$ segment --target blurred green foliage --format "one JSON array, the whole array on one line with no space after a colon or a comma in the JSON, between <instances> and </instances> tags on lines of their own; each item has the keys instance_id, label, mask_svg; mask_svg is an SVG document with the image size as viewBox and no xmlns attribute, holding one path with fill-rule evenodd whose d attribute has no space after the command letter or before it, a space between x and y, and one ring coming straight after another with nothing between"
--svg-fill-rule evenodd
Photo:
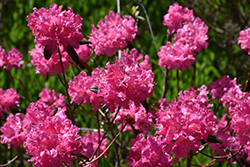
<instances>
[{"instance_id":1,"label":"blurred green foliage","mask_svg":"<svg viewBox=\"0 0 250 167\"><path fill-rule=\"evenodd\" d=\"M99 21L104 19L104 16L112 10L117 11L116 0L82 0L72 1L66 0L62 1L58 0L46 0L42 1L28 0L0 0L0 9L1 13L0 24L0 45L7 50L17 47L24 56L24 65L22 69L12 69L10 74L20 79L25 87L25 90L18 80L12 79L6 70L0 68L0 87L6 89L12 87L22 96L19 109L12 110L12 113L20 112L24 112L29 104L28 97L33 101L37 100L39 94L44 87L51 89L55 89L58 93L65 93L64 87L60 82L57 76L44 78L39 74L35 75L35 68L30 64L31 56L27 53L35 47L34 38L31 34L31 30L27 26L27 21L26 16L32 12L33 7L39 8L43 7L48 8L53 2L63 6L64 8L71 7L75 13L80 15L83 19L82 33L87 38L91 31L91 24L97 25ZM223 75L230 75L231 78L238 77L238 82L244 85L249 68L249 58L247 54L242 51L237 43L238 33L250 24L248 17L250 13L250 7L245 0L234 1L218 0L208 0L204 1L196 0L177 0L179 4L194 10L195 17L200 17L209 27L209 47L196 55L196 88L204 84L207 85L212 81L219 78ZM139 20L138 25L138 33L136 38L133 42L133 46L143 55L148 54L152 63L156 85L154 88L154 94L150 101L152 103L161 97L164 81L163 69L157 66L158 56L146 20ZM151 23L158 50L160 50L160 46L165 45L167 38L167 27L162 25L163 17L167 12L169 7L168 0L143 0L144 5ZM76 119L76 125L79 127L98 128L96 122L92 120L90 116L78 107L75 111ZM180 72L180 89L185 90L193 86L193 66L188 70ZM173 98L177 97L176 78L176 70L170 70L169 75L167 98L169 102ZM14 149L7 150L7 145L0 145L0 152L1 155L0 164L4 164L20 152L21 149L13 150ZM132 7L138 5L132 0L121 0L121 15L130 15L129 11ZM106 166L113 166L115 159L113 147L111 147L110 154L107 160L102 158L100 162ZM28 166L32 164L26 162L28 155L20 155L22 156L10 166ZM106 56L101 56L94 62L88 62L91 67L104 66L107 61ZM200 155L191 162L200 165L207 163L212 160ZM125 132L123 139L128 143L125 145L129 146L128 142L132 136L131 133ZM66 73L69 81L69 79L73 79L72 66ZM121 163L125 163L127 154L128 153L124 153ZM140 16L145 17L143 10L139 8ZM92 54L91 59L96 59L96 56ZM86 106L87 109L91 111L91 106ZM174 0L169 2L173 4ZM25 91L27 89L28 96ZM208 154L210 150L206 150Z\"/></svg>"}]
</instances>

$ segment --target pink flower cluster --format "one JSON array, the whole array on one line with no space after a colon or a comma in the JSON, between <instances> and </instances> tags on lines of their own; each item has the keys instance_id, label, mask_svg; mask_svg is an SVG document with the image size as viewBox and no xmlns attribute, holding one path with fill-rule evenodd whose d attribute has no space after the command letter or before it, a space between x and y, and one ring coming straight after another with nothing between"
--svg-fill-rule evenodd
<instances>
[{"instance_id":1,"label":"pink flower cluster","mask_svg":"<svg viewBox=\"0 0 250 167\"><path fill-rule=\"evenodd\" d=\"M90 135L88 131L80 140L82 145L80 146L82 149L81 154L89 158L89 160L92 156L92 155L98 146L99 144L99 133L97 132L93 132ZM99 148L100 155L106 148L106 144L107 146L108 140L106 139L104 139L101 144ZM87 167L98 167L98 161L91 163L88 165L84 165ZM101 133L100 138L104 137L103 136L103 133ZM97 155L98 151L93 158L96 158L98 154ZM105 152L104 157L107 158L107 154Z\"/></svg>"},{"instance_id":2,"label":"pink flower cluster","mask_svg":"<svg viewBox=\"0 0 250 167\"><path fill-rule=\"evenodd\" d=\"M19 68L23 67L22 66L20 63L21 59L22 61L23 55L15 48L12 49L7 52L2 47L1 45L0 47L0 68L4 66L5 64L5 68L8 70L11 70L12 67Z\"/></svg>"},{"instance_id":3,"label":"pink flower cluster","mask_svg":"<svg viewBox=\"0 0 250 167\"><path fill-rule=\"evenodd\" d=\"M223 97L224 94L227 93L230 88L235 87L237 86L236 82L236 78L233 79L235 80L232 80L228 77L230 76L223 75L221 79L214 81L210 83L209 83L208 87L210 92L212 95L212 99L215 99L219 97L219 98Z\"/></svg>"},{"instance_id":4,"label":"pink flower cluster","mask_svg":"<svg viewBox=\"0 0 250 167\"><path fill-rule=\"evenodd\" d=\"M7 112L11 109L9 108L13 108L19 103L20 99L19 96L16 91L16 90L11 88L9 89L3 90L1 87L0 89L0 117L4 116L3 115L2 111Z\"/></svg>"},{"instance_id":5,"label":"pink flower cluster","mask_svg":"<svg viewBox=\"0 0 250 167\"><path fill-rule=\"evenodd\" d=\"M176 31L178 32L174 36L174 44L172 44L168 41L164 47L163 45L158 53L159 59L159 65L165 67L167 66L168 69L174 69L176 68L184 72L185 68L190 68L191 64L195 61L195 57L196 53L201 51L203 49L207 48L208 44L206 41L208 38L207 34L208 30L208 27L199 17L195 18L193 14L193 11L178 5L178 3L174 3L169 9L168 14L165 14L163 24L168 26L168 35L172 34Z\"/></svg>"},{"instance_id":6,"label":"pink flower cluster","mask_svg":"<svg viewBox=\"0 0 250 167\"><path fill-rule=\"evenodd\" d=\"M58 49L63 46L63 51L67 51L67 46L69 45L75 48L79 47L78 41L83 40L83 35L77 30L81 29L83 19L79 15L75 15L69 6L68 11L65 10L63 11L61 6L58 7L56 4L52 4L49 9L42 8L38 9L33 7L33 12L27 16L28 21L28 25L32 31L32 32L35 37L35 43L43 47L47 46L47 50L50 54L54 54L58 53Z\"/></svg>"},{"instance_id":7,"label":"pink flower cluster","mask_svg":"<svg viewBox=\"0 0 250 167\"><path fill-rule=\"evenodd\" d=\"M146 139L145 140L144 134L141 133L137 135L136 139L131 139L130 143L131 147L130 152L129 150L130 155L127 158L127 164L128 162L130 167L143 167L141 166L150 167L170 167L174 160L171 156L171 143L170 145L166 144L164 140L161 139L161 137L154 137L148 134Z\"/></svg>"},{"instance_id":8,"label":"pink flower cluster","mask_svg":"<svg viewBox=\"0 0 250 167\"><path fill-rule=\"evenodd\" d=\"M186 66L188 69L195 60L194 53L192 49L189 46L177 41L174 45L170 45L172 44L168 41L166 45L161 47L161 51L159 53L158 51L159 61L159 65L164 67L165 69L166 65L168 69L172 69L176 68L179 70L184 71Z\"/></svg>"},{"instance_id":9,"label":"pink flower cluster","mask_svg":"<svg viewBox=\"0 0 250 167\"><path fill-rule=\"evenodd\" d=\"M60 62L59 55L58 53L54 54L52 54L51 58L48 60L47 61L44 57L44 48L45 47L36 45L36 48L28 52L32 56L32 58L31 62L33 66L36 66L36 73L41 73L45 78L47 73L51 76L53 76L53 75L54 70L57 74L61 74L62 72L62 68ZM78 54L79 58L81 62L86 62L88 61L90 56L93 52L92 50L85 45L80 45L78 49L75 49ZM73 62L71 58L68 54L67 52L63 52L62 47L59 48L61 48L62 62L64 67L64 71L68 69L68 68L71 64Z\"/></svg>"},{"instance_id":10,"label":"pink flower cluster","mask_svg":"<svg viewBox=\"0 0 250 167\"><path fill-rule=\"evenodd\" d=\"M206 139L209 134L217 133L217 124L216 126L217 118L209 108L213 105L208 104L207 93L205 84L201 87L197 91L192 88L188 90L184 91L184 96L181 91L179 94L178 101L174 98L171 103L167 103L166 99L159 99L160 108L156 113L156 126L159 130L155 133L165 137L167 143L172 143L173 145L172 151L175 155L176 160L180 157L186 157L189 150L197 151L200 144L200 139Z\"/></svg>"},{"instance_id":11,"label":"pink flower cluster","mask_svg":"<svg viewBox=\"0 0 250 167\"><path fill-rule=\"evenodd\" d=\"M62 68L60 62L59 55L58 53L54 54L52 54L51 58L48 60L47 61L44 57L44 48L45 47L36 45L36 48L28 52L32 56L32 58L31 62L33 66L36 66L36 73L41 73L43 77L46 77L47 72L50 76L54 76L53 75L54 70L57 74L61 74L62 72ZM67 53L68 52L61 52L62 58L62 62L64 67L64 71L66 71L71 64L68 60L70 58Z\"/></svg>"},{"instance_id":12,"label":"pink flower cluster","mask_svg":"<svg viewBox=\"0 0 250 167\"><path fill-rule=\"evenodd\" d=\"M112 11L110 11L108 16L107 14L104 19L106 21L100 21L97 25L98 29L94 27L93 23L92 26L92 30L90 35L89 40L92 44L90 46L94 48L96 55L106 54L110 57L114 55L116 51L116 50L121 49L126 46L127 46L127 41L130 42L135 38L137 31L137 26L133 25L135 24L135 21L130 15L129 20L125 15L123 20L118 12L116 13Z\"/></svg>"},{"instance_id":13,"label":"pink flower cluster","mask_svg":"<svg viewBox=\"0 0 250 167\"><path fill-rule=\"evenodd\" d=\"M240 37L238 39L238 44L242 43L241 44L241 48L246 52L249 54L250 54L250 28L249 28L245 30L242 30L240 33Z\"/></svg>"},{"instance_id":14,"label":"pink flower cluster","mask_svg":"<svg viewBox=\"0 0 250 167\"><path fill-rule=\"evenodd\" d=\"M207 39L208 41L207 31L208 33L208 26L198 17L193 20L193 21L186 24L181 28L177 30L177 33L175 34L174 41L178 41L184 44L184 45L188 45L192 50L196 52L196 53L201 51L203 49L207 48L208 44L206 41Z\"/></svg>"},{"instance_id":15,"label":"pink flower cluster","mask_svg":"<svg viewBox=\"0 0 250 167\"><path fill-rule=\"evenodd\" d=\"M240 150L239 146L241 146L245 149L241 150L246 153L248 156L247 161L250 162L250 157L249 159L250 153L250 128L249 130L250 122L250 112L249 114L250 108L250 94L247 92L242 92L240 88L236 83L236 79L232 80L227 76L223 76L222 78L209 84L210 90L211 94L212 92L213 97L219 97L219 102L223 104L223 106L227 108L228 113L228 117L231 119L230 124L231 124L230 128L236 133L235 144L234 144L237 149Z\"/></svg>"},{"instance_id":16,"label":"pink flower cluster","mask_svg":"<svg viewBox=\"0 0 250 167\"><path fill-rule=\"evenodd\" d=\"M226 114L224 114L221 119L218 125L219 130L218 130L216 135L215 135L219 140L220 138L221 143L209 143L209 147L214 150L214 152L220 153L219 154L220 156L224 156L229 154L229 151L233 151L232 152L237 158L241 156L242 153L243 154L245 153L242 151L240 152L241 154L239 154L240 146L238 141L237 143L235 136L231 136L232 131L231 127L228 127L228 121L224 118L226 118ZM231 157L230 161L234 161L233 157L232 159ZM221 159L221 161L224 160L226 160L226 157L225 159Z\"/></svg>"},{"instance_id":17,"label":"pink flower cluster","mask_svg":"<svg viewBox=\"0 0 250 167\"><path fill-rule=\"evenodd\" d=\"M49 90L48 88L44 88L40 94L39 93L40 101L44 102L48 105L51 106L55 106L57 108L61 108L66 107L66 104L64 102L65 99L63 95L61 94L56 94L55 90Z\"/></svg>"},{"instance_id":18,"label":"pink flower cluster","mask_svg":"<svg viewBox=\"0 0 250 167\"><path fill-rule=\"evenodd\" d=\"M89 157L98 144L96 137L98 134L94 133L91 135L87 134L82 138L77 134L79 129L76 126L72 125L71 120L67 119L65 112L66 108L59 108L54 116L55 108L41 101L36 101L38 102L31 103L29 107L27 108L26 115L19 113L15 115L10 114L7 119L7 121L1 129L2 134L1 137L1 143L3 144L9 142L8 147L9 149L11 144L14 149L18 148L22 143L28 154L33 156L29 161L35 162L32 166L51 166L51 162L55 166L61 166L63 162L68 166L73 166L71 159L78 155L82 154ZM100 148L101 152L105 149L107 142L106 138Z\"/></svg>"},{"instance_id":19,"label":"pink flower cluster","mask_svg":"<svg viewBox=\"0 0 250 167\"><path fill-rule=\"evenodd\" d=\"M169 26L168 27L168 34L172 34L173 33L178 29L182 28L183 24L185 23L192 22L195 18L193 14L193 10L189 10L188 8L184 8L177 3L173 3L175 4L171 5L169 9L167 14L162 18L164 18L163 25Z\"/></svg>"},{"instance_id":20,"label":"pink flower cluster","mask_svg":"<svg viewBox=\"0 0 250 167\"><path fill-rule=\"evenodd\" d=\"M36 162L32 165L37 166L49 166L50 163L52 163L56 166L61 166L61 161L69 166L73 165L72 164L71 159L72 157L71 152L79 152L78 147L79 143L77 140L81 136L77 135L78 129L75 125L74 127L71 122L64 113L67 108L59 109L55 115L54 114L55 109L51 106L49 106L40 101L31 104L28 108L25 116L19 113L14 116L11 114L7 119L7 121L1 129L2 134L1 137L1 141L3 144L7 142L12 145L14 149L18 148L22 143L28 154L33 156L29 161Z\"/></svg>"},{"instance_id":21,"label":"pink flower cluster","mask_svg":"<svg viewBox=\"0 0 250 167\"><path fill-rule=\"evenodd\" d=\"M125 123L130 122L123 130L123 131L128 130L133 131L133 128L130 126L134 126L135 129L138 130L143 133L148 133L146 132L151 131L152 115L151 113L147 113L144 107L141 105L138 107L136 107L134 103L131 101L130 101L128 109L121 108L114 122L115 123L119 122L121 124L117 127L121 130L122 127ZM113 115L115 115L114 113Z\"/></svg>"},{"instance_id":22,"label":"pink flower cluster","mask_svg":"<svg viewBox=\"0 0 250 167\"><path fill-rule=\"evenodd\" d=\"M141 59L135 59L130 55L123 52L120 62L114 61L112 65L108 62L106 66L107 70L97 68L92 72L92 76L87 76L85 72L83 71L71 81L69 83L69 94L72 98L72 100L78 104L92 104L93 109L96 110L100 107L100 104L105 104L113 113L117 107L122 106L125 108L129 108L128 101L131 100L134 102L136 106L139 106L140 102L146 100L147 96L152 96L152 89L154 85L153 81L154 77L152 70L148 70L149 64L145 63L142 68L138 61ZM132 55L137 56L141 56L134 51L133 50ZM143 69L146 67L148 69Z\"/></svg>"}]
</instances>

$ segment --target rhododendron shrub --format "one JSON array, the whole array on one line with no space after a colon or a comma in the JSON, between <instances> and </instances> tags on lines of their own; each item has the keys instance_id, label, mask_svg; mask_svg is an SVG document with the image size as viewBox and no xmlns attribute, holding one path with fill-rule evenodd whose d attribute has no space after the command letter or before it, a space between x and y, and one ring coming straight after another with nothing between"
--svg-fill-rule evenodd
<instances>
[{"instance_id":1,"label":"rhododendron shrub","mask_svg":"<svg viewBox=\"0 0 250 167\"><path fill-rule=\"evenodd\" d=\"M143 17L139 16L142 4L131 9L131 16L121 16L119 12L110 11L96 27L92 23L90 32L80 32L83 20L81 16L74 13L70 7L66 10L56 4L52 4L49 8L34 8L32 13L27 16L28 24L35 38L35 48L28 52L31 57L30 62L34 67L24 61L20 63L23 57L21 53L15 48L7 51L0 45L0 67L6 74L3 78L9 77L14 81L9 85L3 85L10 89L0 88L1 144L7 144L8 149L13 148L15 153L21 150L29 155L28 161L34 166L103 166L101 158L107 158L107 166L156 167L179 166L186 166L197 165L208 166L220 161L219 165L230 164L228 165L250 166L250 76L243 91L240 84L236 82L237 78L232 79L226 75L210 83L203 83L196 87L196 60L197 53L208 47L208 27L199 17L195 17L192 10L174 3L163 17L163 25L167 26L166 31L168 37L165 45L155 49L154 55L145 53L140 42L132 40L140 40L141 34L137 34L140 27L139 20ZM18 78L13 74L12 67L16 70L35 70L30 73L39 73L40 79L31 80L26 78L27 88L22 82L22 77ZM193 73L193 86L189 86L187 81L182 82L183 89L179 91L179 70L184 71L191 68L191 64L195 66L187 74ZM238 41L244 51L249 52L249 29L241 31ZM167 71L177 69L177 87L168 81L174 77ZM32 89L37 81L42 85L41 89ZM166 93L171 94L172 99L166 99ZM194 164L198 158L205 161ZM197 68L203 68L203 64L199 64ZM154 59L157 54L160 59ZM171 90L167 90L169 83ZM9 110L18 106L16 110ZM174 94L175 87L178 93ZM18 86L14 80L19 81ZM8 162L13 163L14 159Z\"/></svg>"}]
</instances>

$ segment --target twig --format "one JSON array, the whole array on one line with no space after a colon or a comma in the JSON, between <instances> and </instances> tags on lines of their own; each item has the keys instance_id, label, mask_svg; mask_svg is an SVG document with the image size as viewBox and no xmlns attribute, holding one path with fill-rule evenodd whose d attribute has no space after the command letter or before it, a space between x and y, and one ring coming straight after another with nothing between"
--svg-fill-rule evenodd
<instances>
[{"instance_id":1,"label":"twig","mask_svg":"<svg viewBox=\"0 0 250 167\"><path fill-rule=\"evenodd\" d=\"M22 151L11 160L7 163L5 164L0 164L0 167L7 167L8 166L16 160L25 150L23 149L24 150L20 150Z\"/></svg>"},{"instance_id":2,"label":"twig","mask_svg":"<svg viewBox=\"0 0 250 167\"><path fill-rule=\"evenodd\" d=\"M194 69L193 82L193 88L195 88L196 82L196 61L195 59L193 67Z\"/></svg>"},{"instance_id":3,"label":"twig","mask_svg":"<svg viewBox=\"0 0 250 167\"><path fill-rule=\"evenodd\" d=\"M116 158L116 162L115 167L118 166L120 167L120 161L119 163L120 160L119 159L118 148L116 143L114 143L114 146ZM107 114L106 112L105 116L108 122L108 124L112 125L110 127L110 132L113 138L115 138L114 132L113 129L113 124L110 124L110 122Z\"/></svg>"},{"instance_id":4,"label":"twig","mask_svg":"<svg viewBox=\"0 0 250 167\"><path fill-rule=\"evenodd\" d=\"M29 95L23 83L20 79L13 76L12 75L10 72L11 71L6 70L7 72L10 76L12 78L13 85L14 87L14 80L13 79L15 79L19 81L21 86L25 92L27 96L29 102L31 102L30 97L29 99Z\"/></svg>"},{"instance_id":5,"label":"twig","mask_svg":"<svg viewBox=\"0 0 250 167\"><path fill-rule=\"evenodd\" d=\"M63 84L66 90L67 99L68 103L68 107L70 112L70 115L72 123L74 122L73 115L70 104L70 100L68 91L66 79L64 71L64 69L62 61L62 56L60 52L60 49L58 48L59 57L61 66L62 67L62 71L64 82Z\"/></svg>"},{"instance_id":6,"label":"twig","mask_svg":"<svg viewBox=\"0 0 250 167\"><path fill-rule=\"evenodd\" d=\"M158 50L156 42L154 36L152 29L151 24L148 17L147 12L143 4L138 2L137 0L134 0L143 10L145 14L145 15L149 28L153 41L153 42L155 46L156 51L158 54Z\"/></svg>"},{"instance_id":7,"label":"twig","mask_svg":"<svg viewBox=\"0 0 250 167\"><path fill-rule=\"evenodd\" d=\"M246 83L245 82L244 92L249 92L250 90L250 70L248 73L248 77Z\"/></svg>"},{"instance_id":8,"label":"twig","mask_svg":"<svg viewBox=\"0 0 250 167\"><path fill-rule=\"evenodd\" d=\"M120 0L117 0L117 13L120 13Z\"/></svg>"},{"instance_id":9,"label":"twig","mask_svg":"<svg viewBox=\"0 0 250 167\"><path fill-rule=\"evenodd\" d=\"M166 66L165 74L164 79L165 77L164 82L163 90L162 97L163 98L167 97L166 96L167 90L168 86L167 88L168 76L168 70Z\"/></svg>"},{"instance_id":10,"label":"twig","mask_svg":"<svg viewBox=\"0 0 250 167\"><path fill-rule=\"evenodd\" d=\"M177 76L177 94L178 94L180 90L179 87L179 70L177 69L176 68L177 72L176 70L177 74L176 72Z\"/></svg>"},{"instance_id":11,"label":"twig","mask_svg":"<svg viewBox=\"0 0 250 167\"><path fill-rule=\"evenodd\" d=\"M121 132L120 130L119 132L115 137L104 151L96 158L85 164L88 165L96 161L103 156L115 141L121 133L126 126L128 124L126 123L122 128Z\"/></svg>"},{"instance_id":12,"label":"twig","mask_svg":"<svg viewBox=\"0 0 250 167\"><path fill-rule=\"evenodd\" d=\"M101 145L102 141L104 140L105 136L110 128L111 124L113 124L113 122L117 116L120 110L120 106L119 106L117 111L114 117L108 127L104 133L102 138L99 144L98 143L98 147L97 147L92 155L91 159L90 159L91 161L94 157L97 151Z\"/></svg>"}]
</instances>

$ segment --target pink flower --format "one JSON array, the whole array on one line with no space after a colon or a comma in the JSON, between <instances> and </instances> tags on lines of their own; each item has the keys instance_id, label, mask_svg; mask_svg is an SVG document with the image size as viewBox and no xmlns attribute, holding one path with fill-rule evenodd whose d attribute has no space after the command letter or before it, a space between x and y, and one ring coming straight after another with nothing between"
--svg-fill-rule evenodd
<instances>
[{"instance_id":1,"label":"pink flower","mask_svg":"<svg viewBox=\"0 0 250 167\"><path fill-rule=\"evenodd\" d=\"M49 166L50 162L55 166L60 166L62 162L69 166L73 165L71 161L73 157L72 153L76 154L80 152L79 147L79 143L77 140L81 137L77 134L79 129L71 123L71 122L64 113L67 108L59 109L55 115L54 114L55 109L51 106L48 106L44 103L39 101L35 103L31 103L27 110L26 119L27 119L26 124L27 124L26 128L28 132L26 136L27 137L23 144L28 154L33 156L29 161L35 162L33 166Z\"/></svg>"},{"instance_id":2,"label":"pink flower","mask_svg":"<svg viewBox=\"0 0 250 167\"><path fill-rule=\"evenodd\" d=\"M113 113L118 106L122 106L127 109L129 100L133 100L137 108L140 104L140 102L146 100L147 96L152 96L152 89L154 85L154 75L152 70L148 70L140 67L140 64L132 58L127 57L123 56L119 62L116 60L111 64L108 62L106 66L107 70L101 69L96 69L92 72L92 76L87 76L86 72L82 72L77 76L75 77L73 83L71 80L69 83L69 93L73 101L80 105L81 104L88 104L92 103L93 110L97 110L102 103L107 107L108 107Z\"/></svg>"},{"instance_id":3,"label":"pink flower","mask_svg":"<svg viewBox=\"0 0 250 167\"><path fill-rule=\"evenodd\" d=\"M57 6L56 4L52 4L49 9L42 8L38 9L33 7L33 12L27 16L28 21L28 25L32 31L32 32L35 37L35 43L40 45L44 47L47 46L47 50L50 54L54 54L58 53L59 47L63 46L63 51L67 51L67 46L69 45L75 48L79 47L78 41L81 41L83 38L82 34L77 30L81 29L83 19L79 15L75 15L70 7L68 9L70 10L66 11L66 10L62 11L62 6Z\"/></svg>"},{"instance_id":4,"label":"pink flower","mask_svg":"<svg viewBox=\"0 0 250 167\"><path fill-rule=\"evenodd\" d=\"M53 106L58 107L56 108L61 108L66 107L66 103L65 105L64 100L65 100L63 95L61 94L56 94L55 90L49 90L48 88L44 88L40 94L39 95L40 99L41 98L40 100L46 103L50 106L50 105Z\"/></svg>"},{"instance_id":5,"label":"pink flower","mask_svg":"<svg viewBox=\"0 0 250 167\"><path fill-rule=\"evenodd\" d=\"M191 64L195 61L195 55L191 47L182 43L178 41L173 44L175 45L170 45L172 44L168 41L165 46L161 46L161 50L159 51L157 55L159 56L159 65L164 67L165 69L166 65L168 69L173 69L177 68L179 70L184 71L186 67L189 68L190 68Z\"/></svg>"},{"instance_id":6,"label":"pink flower","mask_svg":"<svg viewBox=\"0 0 250 167\"><path fill-rule=\"evenodd\" d=\"M238 44L242 43L241 44L241 48L246 52L249 54L250 54L250 28L249 28L245 30L242 30L240 33L240 37L238 39Z\"/></svg>"},{"instance_id":7,"label":"pink flower","mask_svg":"<svg viewBox=\"0 0 250 167\"><path fill-rule=\"evenodd\" d=\"M184 96L180 91L178 101L174 98L171 103L167 103L165 98L159 101L160 105L160 109L157 110L156 115L156 126L160 129L155 133L157 134L165 136L167 142L171 144L174 139L173 146L174 144L173 151L178 157L186 156L189 150L193 150L194 151L198 149L199 143L201 139L206 139L208 136L208 134L214 134L217 130L217 124L216 126L217 119L213 112L207 107L211 107L205 97L209 92L205 92L206 88L204 85L200 88L199 87L200 94L198 95L197 91L192 88L184 92ZM184 147L185 143L187 144L186 149L181 151L183 152L178 153L180 149ZM192 147L188 146L192 144Z\"/></svg>"},{"instance_id":8,"label":"pink flower","mask_svg":"<svg viewBox=\"0 0 250 167\"><path fill-rule=\"evenodd\" d=\"M101 78L104 74L105 73L103 69L99 69L97 68L92 72L92 76L87 76L87 74L83 71L81 71L79 75L75 77L74 76L74 81L69 81L69 95L72 97L71 104L73 101L79 105L84 104L88 104L92 103L93 110L98 110L98 109L103 102L103 97L98 95L97 93L100 80L100 76ZM95 88L94 87L97 89L94 93L91 89L91 88Z\"/></svg>"},{"instance_id":9,"label":"pink flower","mask_svg":"<svg viewBox=\"0 0 250 167\"><path fill-rule=\"evenodd\" d=\"M171 152L167 152L166 150L166 146L163 140L162 141L160 137L154 137L148 134L146 139L144 138L144 134L141 133L137 135L136 139L131 139L130 143L131 147L129 154L130 154L127 158L127 164L128 162L130 167L139 167L143 166L148 167L170 167L171 163L173 163L173 159L171 156Z\"/></svg>"},{"instance_id":10,"label":"pink flower","mask_svg":"<svg viewBox=\"0 0 250 167\"><path fill-rule=\"evenodd\" d=\"M79 59L82 61L80 62L85 62L89 61L89 58L91 54L93 54L92 48L91 50L87 45L80 45L78 49L76 49L77 55L78 53Z\"/></svg>"},{"instance_id":11,"label":"pink flower","mask_svg":"<svg viewBox=\"0 0 250 167\"><path fill-rule=\"evenodd\" d=\"M116 51L116 50L121 49L126 46L127 46L127 41L131 42L135 37L137 32L137 26L134 25L135 21L130 15L129 20L125 15L123 20L119 14L112 11L110 11L108 16L107 14L104 19L106 21L101 21L97 24L98 29L95 28L93 24L92 25L92 30L90 35L89 40L92 44L90 44L91 47L95 49L96 56L97 55L106 54L110 57L114 55Z\"/></svg>"},{"instance_id":12,"label":"pink flower","mask_svg":"<svg viewBox=\"0 0 250 167\"><path fill-rule=\"evenodd\" d=\"M110 109L113 112L119 105L125 107L123 108L128 108L128 101L130 100L134 101L135 105L138 106L140 105L140 102L146 100L148 96L152 96L152 89L154 85L154 75L152 71L141 68L138 62L131 63L131 60L123 56L120 62L114 60L113 64L107 63L106 68L108 69L104 72L107 73L101 77L100 83L98 89L99 89L98 94L104 98L104 102Z\"/></svg>"},{"instance_id":13,"label":"pink flower","mask_svg":"<svg viewBox=\"0 0 250 167\"><path fill-rule=\"evenodd\" d=\"M6 62L6 69L9 70L13 67L17 68L21 68L23 66L20 63L21 59L22 61L23 55L15 48L12 49L7 52L7 56L8 55L5 64Z\"/></svg>"},{"instance_id":14,"label":"pink flower","mask_svg":"<svg viewBox=\"0 0 250 167\"><path fill-rule=\"evenodd\" d=\"M45 59L44 56L43 46L40 46L36 45L36 48L28 52L32 56L32 58L31 62L33 66L36 66L36 73L41 73L45 78L47 73L51 76L53 76L53 72L55 71L58 74L62 73L62 68L60 62L59 55L58 53L54 54L52 54L51 58L48 60ZM61 52L63 65L64 67L64 71L66 71L71 64L68 60L70 59L70 58L67 53L68 52Z\"/></svg>"},{"instance_id":15,"label":"pink flower","mask_svg":"<svg viewBox=\"0 0 250 167\"><path fill-rule=\"evenodd\" d=\"M192 151L196 152L200 144L199 145L199 141L197 141L197 139L192 136L181 136L177 139L178 140L174 142L174 145L172 149L173 154L175 154L175 158L177 162L178 160L178 158L183 157L187 157L188 153L188 152L192 150Z\"/></svg>"},{"instance_id":16,"label":"pink flower","mask_svg":"<svg viewBox=\"0 0 250 167\"><path fill-rule=\"evenodd\" d=\"M9 89L3 90L1 87L0 89L0 103L1 109L0 107L1 111L0 109L0 116L4 116L3 115L1 112L2 111L7 112L11 109L9 108L13 108L19 103L20 99L19 96L16 91L16 90L11 88Z\"/></svg>"},{"instance_id":17,"label":"pink flower","mask_svg":"<svg viewBox=\"0 0 250 167\"><path fill-rule=\"evenodd\" d=\"M2 68L6 61L7 57L6 58L7 53L6 53L5 49L2 48L2 46L0 46L0 68Z\"/></svg>"},{"instance_id":18,"label":"pink flower","mask_svg":"<svg viewBox=\"0 0 250 167\"><path fill-rule=\"evenodd\" d=\"M235 78L232 80L229 78L230 77L225 75L221 77L221 79L214 81L210 83L209 83L208 87L210 92L212 95L212 99L216 99L217 97L221 98L231 87L235 87L237 86L236 83L236 78Z\"/></svg>"},{"instance_id":19,"label":"pink flower","mask_svg":"<svg viewBox=\"0 0 250 167\"><path fill-rule=\"evenodd\" d=\"M203 49L206 49L208 45L208 42L205 41L208 39L207 33L208 31L208 26L199 18L198 17L193 20L193 21L186 24L181 28L178 29L176 35L175 33L174 41L178 41L183 43L185 46L186 44L189 45L195 52L199 52Z\"/></svg>"},{"instance_id":20,"label":"pink flower","mask_svg":"<svg viewBox=\"0 0 250 167\"><path fill-rule=\"evenodd\" d=\"M95 150L98 146L99 144L99 136L98 132L92 132L92 134L91 135L88 131L80 140L82 144L81 148L82 148L81 154L89 158L90 159ZM106 144L107 146L108 140L106 139L104 139L101 144L99 148L100 155L106 148ZM96 167L98 166L98 162L97 161L87 165L85 166L87 167ZM100 139L102 138L103 134L102 132L100 135ZM107 154L105 152L104 157L107 158ZM99 155L96 153L97 154L93 157L95 158Z\"/></svg>"},{"instance_id":21,"label":"pink flower","mask_svg":"<svg viewBox=\"0 0 250 167\"><path fill-rule=\"evenodd\" d=\"M130 101L128 109L121 108L114 122L115 123L119 122L121 124L117 127L121 130L122 127L125 123L130 122L130 124L125 127L124 130L133 130L131 126L132 125L136 129L143 133L148 133L146 132L151 131L152 115L151 113L147 113L144 107L141 105L138 107L136 107L134 103L131 101ZM113 115L115 115L114 113Z\"/></svg>"},{"instance_id":22,"label":"pink flower","mask_svg":"<svg viewBox=\"0 0 250 167\"><path fill-rule=\"evenodd\" d=\"M13 148L16 149L25 141L26 137L26 133L24 130L23 123L23 119L24 121L25 117L23 114L19 113L15 114L17 115L10 114L7 118L6 122L2 128L1 126L1 134L2 132L1 139L1 143L3 144L9 142L8 147L9 150L11 144Z\"/></svg>"},{"instance_id":23,"label":"pink flower","mask_svg":"<svg viewBox=\"0 0 250 167\"><path fill-rule=\"evenodd\" d=\"M173 3L175 4L171 5L169 9L167 14L162 18L164 18L163 25L169 26L168 27L168 34L172 34L175 31L183 26L183 23L188 23L193 21L195 17L194 18L193 11L194 10L190 10L187 8L183 8L177 3Z\"/></svg>"},{"instance_id":24,"label":"pink flower","mask_svg":"<svg viewBox=\"0 0 250 167\"><path fill-rule=\"evenodd\" d=\"M12 67L19 68L23 67L22 66L20 63L21 59L22 61L23 55L15 48L12 49L7 52L0 46L0 68L4 66L2 65L5 65L5 68L10 71Z\"/></svg>"}]
</instances>

